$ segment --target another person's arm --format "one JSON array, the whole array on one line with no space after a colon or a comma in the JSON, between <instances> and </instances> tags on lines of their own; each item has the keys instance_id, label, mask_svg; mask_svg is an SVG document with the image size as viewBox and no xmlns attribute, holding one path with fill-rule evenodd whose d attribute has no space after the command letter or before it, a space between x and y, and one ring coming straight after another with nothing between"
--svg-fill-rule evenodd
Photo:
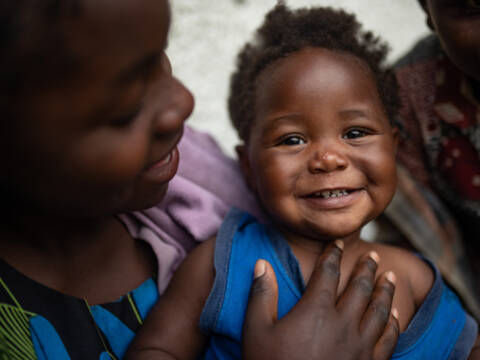
<instances>
[{"instance_id":1,"label":"another person's arm","mask_svg":"<svg viewBox=\"0 0 480 360\"><path fill-rule=\"evenodd\" d=\"M480 334L477 338L473 348L468 359L469 360L480 360Z\"/></svg>"},{"instance_id":2,"label":"another person's arm","mask_svg":"<svg viewBox=\"0 0 480 360\"><path fill-rule=\"evenodd\" d=\"M276 318L277 300L277 291L275 275L270 265L264 261L257 262L244 328L243 358L248 359L365 359L387 359L393 351L398 337L398 321L389 315L395 286L382 275L374 285L376 265L371 258L365 257L359 262L344 293L337 299L340 263L342 252L338 246L330 245L320 258L304 295L292 311L280 320ZM170 286L152 310L127 353L126 359L195 359L205 346L206 338L198 329L200 315L214 279L213 259L214 241L209 241L195 249L178 270ZM372 292L366 290L365 281L371 284Z\"/></svg>"}]
</instances>

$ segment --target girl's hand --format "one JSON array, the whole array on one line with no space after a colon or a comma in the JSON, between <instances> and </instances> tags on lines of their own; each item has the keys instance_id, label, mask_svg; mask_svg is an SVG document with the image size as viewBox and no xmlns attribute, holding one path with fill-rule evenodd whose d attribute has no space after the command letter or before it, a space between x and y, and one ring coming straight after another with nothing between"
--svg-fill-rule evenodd
<instances>
[{"instance_id":1,"label":"girl's hand","mask_svg":"<svg viewBox=\"0 0 480 360\"><path fill-rule=\"evenodd\" d=\"M286 316L278 321L276 312L278 291L274 271L266 261L258 260L255 269L255 279L252 286L243 332L243 358L247 360L262 359L288 360L299 359L372 359L377 360L388 359L393 352L399 335L398 313L394 310L390 311L395 287L393 274L382 274L375 284L376 263L372 257L364 255L357 265L343 294L337 300L337 290L340 274L340 262L342 254L343 243L339 242L328 246L318 261L303 297Z\"/></svg>"}]
</instances>

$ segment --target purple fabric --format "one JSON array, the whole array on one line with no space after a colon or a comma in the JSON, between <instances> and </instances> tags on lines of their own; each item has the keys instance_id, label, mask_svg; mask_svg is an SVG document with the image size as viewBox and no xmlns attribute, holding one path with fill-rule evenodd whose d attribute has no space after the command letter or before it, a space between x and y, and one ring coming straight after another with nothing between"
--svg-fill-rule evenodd
<instances>
[{"instance_id":1,"label":"purple fabric","mask_svg":"<svg viewBox=\"0 0 480 360\"><path fill-rule=\"evenodd\" d=\"M196 244L214 236L230 207L234 206L246 211L259 218L263 217L253 194L248 190L237 161L226 156L212 138L207 134L185 127L184 135L179 145L180 161L178 173L170 183L167 193L161 204L152 208L119 216L134 238L145 240L150 244L158 259L158 283L160 295L164 291L172 275L186 255Z\"/></svg>"}]
</instances>

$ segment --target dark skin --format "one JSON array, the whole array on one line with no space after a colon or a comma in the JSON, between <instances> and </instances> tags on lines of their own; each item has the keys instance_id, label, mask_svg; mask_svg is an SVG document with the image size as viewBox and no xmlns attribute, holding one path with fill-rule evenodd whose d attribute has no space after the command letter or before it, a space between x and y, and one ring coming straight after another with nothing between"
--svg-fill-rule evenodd
<instances>
[{"instance_id":1,"label":"dark skin","mask_svg":"<svg viewBox=\"0 0 480 360\"><path fill-rule=\"evenodd\" d=\"M113 2L105 0L85 0L79 17L64 16L58 23L48 25L49 31L65 35L66 51L74 55L80 65L57 77L52 73L47 74L48 82L33 82L11 97L9 112L16 121L1 121L1 150L5 183L12 200L10 216L0 224L0 252L2 259L30 278L61 293L87 300L91 305L113 301L139 285L156 272L156 261L150 247L132 238L115 215L123 212L147 208L160 202L177 168L178 156L176 145L181 137L183 124L193 109L193 99L189 91L172 75L165 52L170 17L168 3L164 0L120 0ZM339 250L331 249L319 264L312 287L287 321L274 322L275 283L270 268L255 280L247 318L257 326L247 328L244 350L250 360L262 355L256 350L257 340L272 354L279 350L280 329L298 329L298 324L308 323L303 332L296 331L304 352L297 353L303 358L332 358L339 350L339 341L348 338L345 358L369 358L374 350L377 359L385 359L392 350L398 335L398 322L368 310L370 300L389 313L394 286L383 277L378 281L373 294L364 292L354 284L345 293L345 304L364 303L366 311L360 311L354 321L371 324L368 331L350 333L341 325L351 320L348 310L337 308L334 302L312 305L317 293L326 289L334 294L338 280ZM18 46L24 50L45 42L25 40L42 38L43 19L35 19L40 22L29 28L32 32L21 39ZM366 260L361 260L353 278L369 273L366 281L373 287L375 268ZM298 343L282 343L285 354L277 354L276 359L291 359L288 354L299 349ZM41 62L29 71L41 77L45 71ZM169 332L175 333L176 320L165 317ZM202 257L207 244L196 251ZM57 56L58 67L66 60ZM318 347L322 342L325 346L320 353ZM321 330L329 327L328 336ZM20 199L22 206L13 207Z\"/></svg>"},{"instance_id":2,"label":"dark skin","mask_svg":"<svg viewBox=\"0 0 480 360\"><path fill-rule=\"evenodd\" d=\"M169 21L167 4L146 0L144 6L136 6L130 1L122 1L113 14L108 2L86 1L81 18L66 18L57 28L66 34L70 52L82 60L82 65L65 80L54 83L47 88L26 93L20 105L12 111L21 119L9 133L10 138L2 143L12 145L4 154L14 153L16 157L4 156L10 181L16 184L14 191L27 203L14 218L14 226L2 226L1 247L2 258L27 276L65 294L86 299L92 304L115 300L127 291L135 288L157 271L152 251L131 237L121 223L112 215L122 211L149 207L162 199L169 181L175 173L178 162L176 144L181 137L183 123L192 110L193 100L189 91L170 74L164 50ZM125 36L118 37L118 28L124 29ZM163 34L160 38L151 34Z\"/></svg>"},{"instance_id":3,"label":"dark skin","mask_svg":"<svg viewBox=\"0 0 480 360\"><path fill-rule=\"evenodd\" d=\"M396 294L392 305L400 311L400 330L404 330L431 287L433 279L430 268L414 256L396 249L360 241L360 230L363 225L380 215L392 198L396 187L395 153L396 149L396 129L392 128L384 112L372 74L360 60L348 55L317 48L306 48L274 64L261 75L257 84L256 120L251 129L249 142L240 152L241 160L250 185L256 192L264 207L282 231L300 263L305 280L309 279L316 259L326 242L341 238L345 243L345 253L341 269L342 274L348 274L363 253L374 250L383 260L380 269L384 271L393 269L397 276ZM347 279L341 279L340 292L344 289ZM331 196L332 192L343 193Z\"/></svg>"},{"instance_id":4,"label":"dark skin","mask_svg":"<svg viewBox=\"0 0 480 360\"><path fill-rule=\"evenodd\" d=\"M478 30L480 26L480 2L473 0L458 1L452 0L418 0L427 16L427 24L438 36L445 52L454 65L466 75L471 81L474 87L479 88L480 80L480 54L479 50L480 46L480 35ZM478 244L466 244L472 250L467 253L470 255L470 263L474 264L478 263L479 258L478 253ZM469 359L480 359L480 337L478 337Z\"/></svg>"},{"instance_id":5,"label":"dark skin","mask_svg":"<svg viewBox=\"0 0 480 360\"><path fill-rule=\"evenodd\" d=\"M342 314L336 319L341 323L344 315L360 325L345 326L351 330L370 331L371 323L362 321L359 315L365 312L368 304L364 301L351 302L352 285L362 287L361 280L348 281L350 276L357 277L355 265L365 260L365 253L369 254L369 264L360 278L375 280L374 268L384 272L394 269L397 279L389 272L378 281L396 281L396 292L393 301L393 307L399 310L400 331L405 328L430 289L434 278L431 269L414 255L399 249L363 242L359 237L362 226L380 214L390 201L395 191L396 176L395 163L396 133L385 116L373 76L361 61L351 56L316 48L305 48L270 65L259 77L257 84L256 115L247 144L239 149L240 157L249 185L255 192L278 229L282 232L298 260L305 280L309 285L326 274L318 275L318 261L332 250L325 250L326 244L339 239L346 245L340 268L341 276L332 281L330 291L334 295L330 300ZM147 359L195 359L200 353L208 339L199 331L197 323L215 276L213 265L214 240L210 240L191 254L175 276L163 299L159 301L132 347L132 358ZM303 335L301 326L298 331L278 330L280 338L273 342L279 354L284 345L298 342ZM312 290L305 295L316 294L317 298L302 299L299 304L322 302L325 295ZM317 194L348 189L348 194L326 198ZM175 331L167 327L167 317L176 320ZM263 347L261 340L246 336L257 343L256 352ZM262 355L274 359L269 347ZM288 317L276 323L280 330ZM246 319L246 329L252 329L251 320ZM296 353L285 351L293 358L297 358ZM348 342L348 337L336 340Z\"/></svg>"},{"instance_id":6,"label":"dark skin","mask_svg":"<svg viewBox=\"0 0 480 360\"><path fill-rule=\"evenodd\" d=\"M427 22L430 28L437 33L444 49L450 59L463 73L480 83L480 54L479 50L480 42L480 35L478 31L480 24L480 2L473 0L420 0L420 4L427 14Z\"/></svg>"}]
</instances>

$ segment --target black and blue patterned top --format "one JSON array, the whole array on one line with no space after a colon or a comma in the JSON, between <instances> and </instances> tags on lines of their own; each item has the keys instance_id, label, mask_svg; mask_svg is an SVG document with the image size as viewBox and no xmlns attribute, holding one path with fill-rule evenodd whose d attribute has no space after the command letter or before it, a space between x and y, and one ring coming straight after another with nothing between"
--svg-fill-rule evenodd
<instances>
[{"instance_id":1,"label":"black and blue patterned top","mask_svg":"<svg viewBox=\"0 0 480 360\"><path fill-rule=\"evenodd\" d=\"M147 280L137 288L114 302L91 306L85 300L66 295L40 284L25 276L0 259L0 359L17 359L21 360L42 359L99 359L103 360L121 359L139 327L158 297L158 288L153 277Z\"/></svg>"}]
</instances>

